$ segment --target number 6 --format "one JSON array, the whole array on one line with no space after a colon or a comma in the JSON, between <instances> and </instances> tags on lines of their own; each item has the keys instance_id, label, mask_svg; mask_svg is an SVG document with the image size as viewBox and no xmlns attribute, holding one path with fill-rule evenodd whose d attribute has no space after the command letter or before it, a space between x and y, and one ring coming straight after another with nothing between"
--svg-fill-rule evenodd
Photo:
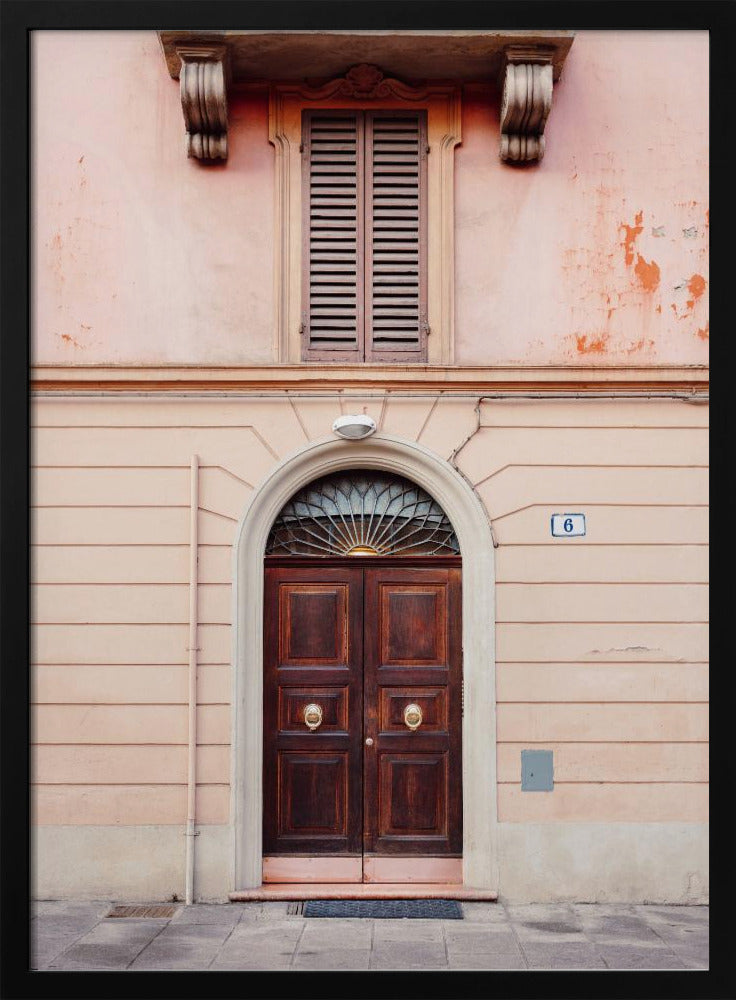
<instances>
[{"instance_id":1,"label":"number 6","mask_svg":"<svg viewBox=\"0 0 736 1000\"><path fill-rule=\"evenodd\" d=\"M573 521L569 517L564 520L563 524L563 528L565 532L570 533L573 529Z\"/></svg>"}]
</instances>

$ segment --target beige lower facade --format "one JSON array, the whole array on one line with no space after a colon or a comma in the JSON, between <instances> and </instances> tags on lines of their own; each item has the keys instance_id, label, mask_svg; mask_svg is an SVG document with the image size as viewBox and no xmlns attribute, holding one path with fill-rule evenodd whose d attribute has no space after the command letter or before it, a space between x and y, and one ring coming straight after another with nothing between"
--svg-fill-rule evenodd
<instances>
[{"instance_id":1,"label":"beige lower facade","mask_svg":"<svg viewBox=\"0 0 736 1000\"><path fill-rule=\"evenodd\" d=\"M260 705L263 545L270 524L291 492L330 469L381 468L414 478L441 502L457 530L463 561L465 716L463 722L464 881L471 886L494 889L508 901L556 900L703 903L708 898L708 666L707 405L682 398L486 398L450 389L444 392L275 390L258 394L80 392L39 394L33 401L32 580L34 891L38 898L184 898L188 842L194 861L194 898L219 901L260 881L262 799ZM554 753L554 791L523 792L520 781L521 750L538 748ZM363 443L339 442L330 431L336 416L367 412L378 431ZM196 717L195 837L187 837L190 717ZM555 538L549 524L555 513L584 513L586 535ZM191 634L196 634L196 699L190 699ZM189 576L196 565L196 602Z\"/></svg>"}]
</instances>

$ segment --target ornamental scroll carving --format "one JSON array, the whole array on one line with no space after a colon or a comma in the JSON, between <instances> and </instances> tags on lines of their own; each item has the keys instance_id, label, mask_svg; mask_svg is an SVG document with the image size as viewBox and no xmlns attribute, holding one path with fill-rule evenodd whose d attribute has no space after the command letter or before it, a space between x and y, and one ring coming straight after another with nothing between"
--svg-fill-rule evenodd
<instances>
[{"instance_id":1,"label":"ornamental scroll carving","mask_svg":"<svg viewBox=\"0 0 736 1000\"><path fill-rule=\"evenodd\" d=\"M227 111L225 46L193 46L176 48L181 60L180 83L181 100L186 129L186 147L188 156L206 162L227 159L228 152L227 131Z\"/></svg>"},{"instance_id":2,"label":"ornamental scroll carving","mask_svg":"<svg viewBox=\"0 0 736 1000\"><path fill-rule=\"evenodd\" d=\"M426 88L416 88L408 85L397 79L386 77L380 68L372 64L359 64L350 68L343 77L336 78L321 86L301 88L301 92L305 98L312 100L324 100L336 97L343 97L359 100L387 99L394 97L406 100L422 100L427 94Z\"/></svg>"},{"instance_id":3,"label":"ornamental scroll carving","mask_svg":"<svg viewBox=\"0 0 736 1000\"><path fill-rule=\"evenodd\" d=\"M514 164L540 161L544 154L545 145L544 128L551 108L553 85L553 69L551 55L532 49L517 47L506 50L506 64L501 109L501 139L500 156L503 161Z\"/></svg>"}]
</instances>

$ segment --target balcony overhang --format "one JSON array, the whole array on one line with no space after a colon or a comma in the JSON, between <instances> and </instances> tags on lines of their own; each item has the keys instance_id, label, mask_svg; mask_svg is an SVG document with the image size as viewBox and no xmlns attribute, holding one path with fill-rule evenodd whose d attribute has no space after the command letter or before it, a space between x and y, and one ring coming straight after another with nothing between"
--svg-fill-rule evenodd
<instances>
[{"instance_id":1,"label":"balcony overhang","mask_svg":"<svg viewBox=\"0 0 736 1000\"><path fill-rule=\"evenodd\" d=\"M502 131L501 158L508 163L526 163L540 160L544 150L544 128L551 105L553 82L559 78L574 37L574 31L413 30L409 31L175 31L158 31L168 70L173 79L179 79L187 134L187 153L205 163L227 157L227 90L240 84L271 81L324 81L344 76L352 66L368 64L378 67L384 76L410 82L444 79L460 82L493 82L502 85L501 120Z\"/></svg>"}]
</instances>

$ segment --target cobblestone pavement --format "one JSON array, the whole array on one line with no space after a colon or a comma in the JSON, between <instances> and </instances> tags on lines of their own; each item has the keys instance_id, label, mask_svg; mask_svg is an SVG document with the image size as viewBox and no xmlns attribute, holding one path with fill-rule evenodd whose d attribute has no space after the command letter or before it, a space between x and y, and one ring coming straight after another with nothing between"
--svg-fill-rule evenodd
<instances>
[{"instance_id":1,"label":"cobblestone pavement","mask_svg":"<svg viewBox=\"0 0 736 1000\"><path fill-rule=\"evenodd\" d=\"M562 970L566 969L679 970L708 968L708 906L463 903L464 920L370 919L313 919L290 913L285 902L180 905L172 918L106 918L112 902L45 901L32 904L32 968L36 970L419 970Z\"/></svg>"}]
</instances>

